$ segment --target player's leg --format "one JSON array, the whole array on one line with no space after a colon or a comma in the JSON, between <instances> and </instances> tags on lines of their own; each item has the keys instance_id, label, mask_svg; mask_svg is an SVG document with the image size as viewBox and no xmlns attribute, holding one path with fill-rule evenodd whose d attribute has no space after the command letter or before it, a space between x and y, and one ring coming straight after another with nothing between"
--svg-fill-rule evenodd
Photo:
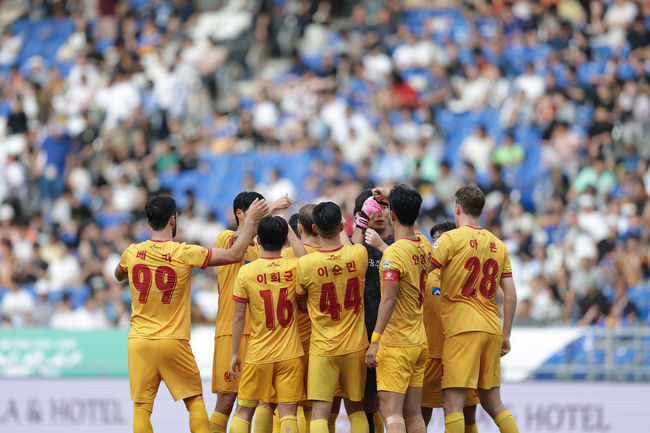
<instances>
[{"instance_id":1,"label":"player's leg","mask_svg":"<svg viewBox=\"0 0 650 433\"><path fill-rule=\"evenodd\" d=\"M286 404L288 403L279 403L278 406L278 412L280 419L280 433L298 433L297 410L297 403Z\"/></svg>"},{"instance_id":2,"label":"player's leg","mask_svg":"<svg viewBox=\"0 0 650 433\"><path fill-rule=\"evenodd\" d=\"M270 433L274 431L274 423L275 404L260 401L255 412L254 433Z\"/></svg>"},{"instance_id":3,"label":"player's leg","mask_svg":"<svg viewBox=\"0 0 650 433\"><path fill-rule=\"evenodd\" d=\"M386 433L406 433L406 428L405 421L403 416L403 412L405 395L397 392L379 390L378 394L380 409L386 428Z\"/></svg>"},{"instance_id":4,"label":"player's leg","mask_svg":"<svg viewBox=\"0 0 650 433\"><path fill-rule=\"evenodd\" d=\"M403 409L406 427L406 430L410 433L426 433L426 427L421 410L422 387L409 387L406 392Z\"/></svg>"},{"instance_id":5,"label":"player's leg","mask_svg":"<svg viewBox=\"0 0 650 433\"><path fill-rule=\"evenodd\" d=\"M301 402L298 409L298 415L299 433L310 433L310 425L312 414L311 402L308 407L304 402Z\"/></svg>"},{"instance_id":6,"label":"player's leg","mask_svg":"<svg viewBox=\"0 0 650 433\"><path fill-rule=\"evenodd\" d=\"M476 412L477 406L475 405L465 406L463 410L465 426L465 433L479 433L476 424Z\"/></svg>"},{"instance_id":7,"label":"player's leg","mask_svg":"<svg viewBox=\"0 0 650 433\"><path fill-rule=\"evenodd\" d=\"M193 433L209 433L210 429L210 425L205 406L205 402L201 394L196 396L185 398L184 401L186 407L189 413L189 417L190 431Z\"/></svg>"},{"instance_id":8,"label":"player's leg","mask_svg":"<svg viewBox=\"0 0 650 433\"><path fill-rule=\"evenodd\" d=\"M366 384L364 398L364 408L369 426L369 432L384 433L384 428L383 421L379 412L377 393L376 370L367 368L366 371ZM377 423L374 421L378 419Z\"/></svg>"},{"instance_id":9,"label":"player's leg","mask_svg":"<svg viewBox=\"0 0 650 433\"><path fill-rule=\"evenodd\" d=\"M237 408L228 433L250 433L251 421L255 412L255 410L258 404L258 401L239 398Z\"/></svg>"},{"instance_id":10,"label":"player's leg","mask_svg":"<svg viewBox=\"0 0 650 433\"><path fill-rule=\"evenodd\" d=\"M447 388L443 390L443 410L445 418L445 433L463 433L465 423L464 421L463 406L466 396L467 390L466 388Z\"/></svg>"},{"instance_id":11,"label":"player's leg","mask_svg":"<svg viewBox=\"0 0 650 433\"><path fill-rule=\"evenodd\" d=\"M217 394L217 398L215 408L210 417L210 433L225 433L227 428L227 423L237 398L237 393L239 384L239 380L233 378L230 373L230 362L231 356L232 336L220 336L215 338L215 348L213 360L212 385L212 392ZM241 340L240 347L240 356L245 360L245 349L247 345L248 336L244 335Z\"/></svg>"},{"instance_id":12,"label":"player's leg","mask_svg":"<svg viewBox=\"0 0 650 433\"><path fill-rule=\"evenodd\" d=\"M305 399L304 383L304 364L302 358L297 358L274 363L273 382L278 402L278 413L280 420L280 432L285 433L298 433L297 406L297 402L301 401Z\"/></svg>"},{"instance_id":13,"label":"player's leg","mask_svg":"<svg viewBox=\"0 0 650 433\"><path fill-rule=\"evenodd\" d=\"M312 403L312 418L310 424L310 433L329 433L328 422L329 416L332 410L332 403L334 399L335 378L339 377L340 373L338 367L331 357L322 356L310 354L309 360L307 397Z\"/></svg>"},{"instance_id":14,"label":"player's leg","mask_svg":"<svg viewBox=\"0 0 650 433\"><path fill-rule=\"evenodd\" d=\"M159 359L155 356L150 358L151 353L157 354L157 341L135 338L129 338L127 345L127 349L129 376L131 398L134 403L133 414L133 429L134 433L153 433L153 428L150 419L153 408L153 404L161 379L157 367Z\"/></svg>"},{"instance_id":15,"label":"player's leg","mask_svg":"<svg viewBox=\"0 0 650 433\"><path fill-rule=\"evenodd\" d=\"M342 398L341 396L335 396L333 400L329 415L328 416L328 429L329 433L335 433L336 421L339 415Z\"/></svg>"},{"instance_id":16,"label":"player's leg","mask_svg":"<svg viewBox=\"0 0 650 433\"><path fill-rule=\"evenodd\" d=\"M502 339L501 335L485 334L486 343L481 355L478 382L478 393L481 405L486 411L492 417L502 433L518 433L518 427L513 417L501 400L500 391L500 364Z\"/></svg>"},{"instance_id":17,"label":"player's leg","mask_svg":"<svg viewBox=\"0 0 650 433\"><path fill-rule=\"evenodd\" d=\"M363 401L366 387L366 378L367 368L365 364L365 349L357 352L344 355L339 360L339 365L341 372L340 380L341 390L344 397L345 406L351 425L351 431L362 433L369 433L369 424L364 409L364 405Z\"/></svg>"},{"instance_id":18,"label":"player's leg","mask_svg":"<svg viewBox=\"0 0 650 433\"><path fill-rule=\"evenodd\" d=\"M421 407L421 412L425 425L429 426L428 425L430 421L432 416L432 412L433 408L426 407L422 406L424 407Z\"/></svg>"},{"instance_id":19,"label":"player's leg","mask_svg":"<svg viewBox=\"0 0 650 433\"><path fill-rule=\"evenodd\" d=\"M441 387L442 361L440 358L428 358L425 365L423 377L423 381L421 407L421 413L425 423L425 425L428 425L431 419L433 408L442 408L442 391Z\"/></svg>"}]
</instances>

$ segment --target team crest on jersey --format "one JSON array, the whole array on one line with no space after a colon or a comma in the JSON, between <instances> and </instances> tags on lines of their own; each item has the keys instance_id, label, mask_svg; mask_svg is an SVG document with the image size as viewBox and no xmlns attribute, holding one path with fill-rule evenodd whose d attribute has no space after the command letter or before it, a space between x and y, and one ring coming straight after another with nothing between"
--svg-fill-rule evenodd
<instances>
[{"instance_id":1,"label":"team crest on jersey","mask_svg":"<svg viewBox=\"0 0 650 433\"><path fill-rule=\"evenodd\" d=\"M383 265L383 270L386 271L390 269L390 261L389 259L385 259Z\"/></svg>"},{"instance_id":2,"label":"team crest on jersey","mask_svg":"<svg viewBox=\"0 0 650 433\"><path fill-rule=\"evenodd\" d=\"M441 292L440 293L440 288L438 287L432 287L432 295L437 296L439 296Z\"/></svg>"},{"instance_id":3,"label":"team crest on jersey","mask_svg":"<svg viewBox=\"0 0 650 433\"><path fill-rule=\"evenodd\" d=\"M439 246L439 241L437 240L433 243L432 247L434 250L438 248L437 247Z\"/></svg>"},{"instance_id":4,"label":"team crest on jersey","mask_svg":"<svg viewBox=\"0 0 650 433\"><path fill-rule=\"evenodd\" d=\"M228 371L227 370L224 374L224 380L227 382L232 382L233 380L231 373Z\"/></svg>"}]
</instances>

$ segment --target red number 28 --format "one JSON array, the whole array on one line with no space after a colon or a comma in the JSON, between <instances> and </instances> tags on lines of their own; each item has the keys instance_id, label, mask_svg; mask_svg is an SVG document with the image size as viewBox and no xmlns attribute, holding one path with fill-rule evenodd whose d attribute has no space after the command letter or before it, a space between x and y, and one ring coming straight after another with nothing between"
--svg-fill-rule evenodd
<instances>
[{"instance_id":1,"label":"red number 28","mask_svg":"<svg viewBox=\"0 0 650 433\"><path fill-rule=\"evenodd\" d=\"M476 292L475 285L482 270L483 276L479 284L479 291L483 297L489 299L494 297L496 291L499 268L498 262L494 259L490 258L485 261L482 265L479 259L475 256L468 258L465 264L465 269L471 272L463 287L461 293L463 296L476 297Z\"/></svg>"}]
</instances>

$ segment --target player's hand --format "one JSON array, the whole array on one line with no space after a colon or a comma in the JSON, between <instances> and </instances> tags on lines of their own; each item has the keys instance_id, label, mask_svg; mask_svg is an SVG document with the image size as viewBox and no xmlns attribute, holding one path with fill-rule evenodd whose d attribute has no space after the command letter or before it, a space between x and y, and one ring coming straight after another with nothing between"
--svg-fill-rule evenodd
<instances>
[{"instance_id":1,"label":"player's hand","mask_svg":"<svg viewBox=\"0 0 650 433\"><path fill-rule=\"evenodd\" d=\"M231 363L231 374L234 379L238 379L239 375L241 371L241 359L239 355L240 354L235 354L232 356Z\"/></svg>"},{"instance_id":2,"label":"player's hand","mask_svg":"<svg viewBox=\"0 0 650 433\"><path fill-rule=\"evenodd\" d=\"M289 208L291 206L292 202L291 198L288 197L288 193L284 193L286 194L277 200L271 205L270 212L273 213L280 210L284 210Z\"/></svg>"},{"instance_id":3,"label":"player's hand","mask_svg":"<svg viewBox=\"0 0 650 433\"><path fill-rule=\"evenodd\" d=\"M389 192L388 188L381 187L377 187L372 190L373 198L378 202L390 203L389 202L388 198Z\"/></svg>"},{"instance_id":4,"label":"player's hand","mask_svg":"<svg viewBox=\"0 0 650 433\"><path fill-rule=\"evenodd\" d=\"M383 240L376 231L370 228L368 228L365 233L365 243L370 246L376 249L381 249L382 244L384 243Z\"/></svg>"},{"instance_id":5,"label":"player's hand","mask_svg":"<svg viewBox=\"0 0 650 433\"><path fill-rule=\"evenodd\" d=\"M511 349L509 338L504 336L502 341L502 345L501 354L502 357L509 353Z\"/></svg>"},{"instance_id":6,"label":"player's hand","mask_svg":"<svg viewBox=\"0 0 650 433\"><path fill-rule=\"evenodd\" d=\"M247 214L247 220L249 218L256 223L269 213L269 206L265 199L255 199L248 209Z\"/></svg>"},{"instance_id":7,"label":"player's hand","mask_svg":"<svg viewBox=\"0 0 650 433\"><path fill-rule=\"evenodd\" d=\"M368 368L374 368L378 366L378 364L376 360L377 352L379 347L377 343L370 343L370 344L367 350L366 357L366 364Z\"/></svg>"}]
</instances>

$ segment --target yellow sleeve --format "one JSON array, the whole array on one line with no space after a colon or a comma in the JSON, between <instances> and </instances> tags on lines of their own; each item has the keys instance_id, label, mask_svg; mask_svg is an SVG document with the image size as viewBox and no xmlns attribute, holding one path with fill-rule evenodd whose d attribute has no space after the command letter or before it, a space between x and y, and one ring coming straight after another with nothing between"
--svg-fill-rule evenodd
<instances>
[{"instance_id":1,"label":"yellow sleeve","mask_svg":"<svg viewBox=\"0 0 650 433\"><path fill-rule=\"evenodd\" d=\"M122 271L123 272L128 274L129 264L130 255L130 251L132 248L133 244L131 244L123 253L120 260L119 266Z\"/></svg>"},{"instance_id":2,"label":"yellow sleeve","mask_svg":"<svg viewBox=\"0 0 650 433\"><path fill-rule=\"evenodd\" d=\"M212 250L207 248L202 247L197 245L191 245L183 244L183 256L185 260L187 265L194 267L199 267L205 269L209 263L212 254Z\"/></svg>"},{"instance_id":3,"label":"yellow sleeve","mask_svg":"<svg viewBox=\"0 0 650 433\"><path fill-rule=\"evenodd\" d=\"M215 247L217 248L228 249L231 247L232 239L234 232L230 230L222 230L218 235L215 243Z\"/></svg>"},{"instance_id":4,"label":"yellow sleeve","mask_svg":"<svg viewBox=\"0 0 650 433\"><path fill-rule=\"evenodd\" d=\"M368 257L368 251L364 245L362 244L358 244L354 245L358 250L358 254L361 256L360 261L361 263L365 263L367 269Z\"/></svg>"},{"instance_id":5,"label":"yellow sleeve","mask_svg":"<svg viewBox=\"0 0 650 433\"><path fill-rule=\"evenodd\" d=\"M449 261L452 257L453 253L453 242L451 238L447 233L443 233L441 237L433 244L432 249L433 249L432 256L432 262L436 267L440 268L445 266Z\"/></svg>"},{"instance_id":6,"label":"yellow sleeve","mask_svg":"<svg viewBox=\"0 0 650 433\"><path fill-rule=\"evenodd\" d=\"M307 277L305 273L307 267L304 264L302 260L298 260L296 273L297 273L296 296L301 297L305 296L307 293L305 287L307 284Z\"/></svg>"},{"instance_id":7,"label":"yellow sleeve","mask_svg":"<svg viewBox=\"0 0 650 433\"><path fill-rule=\"evenodd\" d=\"M512 277L512 271L510 259L508 250L506 248L505 250L505 254L503 267L501 277L502 278Z\"/></svg>"},{"instance_id":8,"label":"yellow sleeve","mask_svg":"<svg viewBox=\"0 0 650 433\"><path fill-rule=\"evenodd\" d=\"M244 268L241 268L238 273L236 279L233 291L233 300L239 302L248 303L248 294L246 290L245 281L245 275Z\"/></svg>"},{"instance_id":9,"label":"yellow sleeve","mask_svg":"<svg viewBox=\"0 0 650 433\"><path fill-rule=\"evenodd\" d=\"M396 249L388 247L390 248L386 249L382 257L381 269L382 271L382 281L399 281L399 276L405 272L405 267L401 257Z\"/></svg>"}]
</instances>

